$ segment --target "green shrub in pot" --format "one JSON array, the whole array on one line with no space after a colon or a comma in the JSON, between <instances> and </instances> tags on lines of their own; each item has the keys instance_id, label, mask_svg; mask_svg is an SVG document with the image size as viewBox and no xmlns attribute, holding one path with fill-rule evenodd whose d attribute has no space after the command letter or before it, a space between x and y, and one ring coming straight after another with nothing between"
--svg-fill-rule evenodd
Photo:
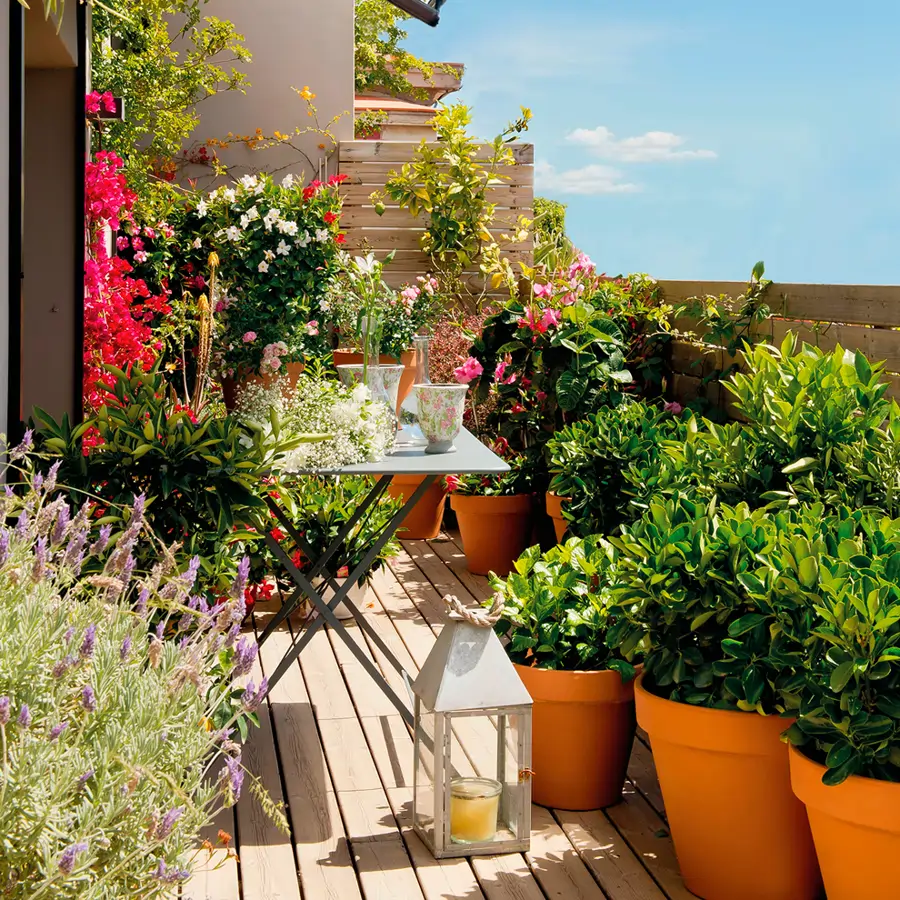
<instances>
[{"instance_id":1,"label":"green shrub in pot","mask_svg":"<svg viewBox=\"0 0 900 900\"><path fill-rule=\"evenodd\" d=\"M502 616L495 629L499 636L507 640L507 653L515 664L558 670L587 670L614 669L626 680L634 676L634 666L607 646L605 637L609 622L610 587L615 561L614 548L601 538L591 537L584 539L574 538L544 553L536 546L527 550L515 564L515 570L506 579L492 578L491 585L504 599Z\"/></svg>"},{"instance_id":2,"label":"green shrub in pot","mask_svg":"<svg viewBox=\"0 0 900 900\"><path fill-rule=\"evenodd\" d=\"M533 700L533 798L538 804L568 809L595 809L617 803L621 796L635 729L633 664L607 645L606 635L610 622L610 586L614 578L615 556L613 548L601 538L574 539L543 554L534 546L516 561L515 570L505 580L493 579L493 585L503 600L502 616L495 629L507 642L507 651Z\"/></svg>"}]
</instances>

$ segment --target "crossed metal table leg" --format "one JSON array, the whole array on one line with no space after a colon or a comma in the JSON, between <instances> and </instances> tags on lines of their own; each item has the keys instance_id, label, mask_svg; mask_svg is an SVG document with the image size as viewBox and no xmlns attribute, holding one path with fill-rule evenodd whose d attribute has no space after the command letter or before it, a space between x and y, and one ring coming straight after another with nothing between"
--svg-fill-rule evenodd
<instances>
[{"instance_id":1,"label":"crossed metal table leg","mask_svg":"<svg viewBox=\"0 0 900 900\"><path fill-rule=\"evenodd\" d=\"M384 547L396 533L406 516L439 476L429 474L382 530L363 558L340 586L328 566L355 527L385 493L394 476L388 474L379 479L319 559L313 559L312 549L272 496L267 496L266 502L279 523L313 564L308 574L302 573L271 533L266 533L266 542L297 586L267 626L260 639L260 644L301 605L304 597L308 599L317 615L307 619L305 630L294 640L289 650L269 680L270 689L275 686L297 659L316 632L326 624L343 640L356 658L401 714L409 726L413 724L411 683L409 675L393 653L348 596L350 588L366 575ZM410 696L408 700L400 697L391 687L374 662L348 633L344 622L335 616L334 611L342 602L349 610L360 628L393 668L401 675ZM331 601L326 603L323 594L326 585L334 591ZM321 590L314 587L312 581L319 576L323 578Z\"/></svg>"}]
</instances>

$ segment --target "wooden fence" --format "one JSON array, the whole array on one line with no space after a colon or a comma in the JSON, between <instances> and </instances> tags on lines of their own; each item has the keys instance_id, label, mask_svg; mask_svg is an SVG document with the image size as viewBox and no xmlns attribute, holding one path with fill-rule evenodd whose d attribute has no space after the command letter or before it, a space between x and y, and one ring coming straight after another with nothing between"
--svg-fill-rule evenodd
<instances>
[{"instance_id":1,"label":"wooden fence","mask_svg":"<svg viewBox=\"0 0 900 900\"><path fill-rule=\"evenodd\" d=\"M886 378L891 384L889 396L900 398L900 286L783 284L773 283L769 287L764 301L772 311L772 317L756 327L756 337L778 345L789 330L806 342L828 351L838 345L848 350L861 350L872 362L886 362ZM672 395L683 402L701 396L735 416L730 394L717 384L703 382L711 373L725 369L737 360L720 351L710 354L697 342L677 341L672 345L671 362L673 373ZM735 298L746 291L747 284L738 282L661 281L660 285L665 302L675 305L697 296L726 294ZM691 323L678 322L678 328L690 327Z\"/></svg>"},{"instance_id":2,"label":"wooden fence","mask_svg":"<svg viewBox=\"0 0 900 900\"><path fill-rule=\"evenodd\" d=\"M392 173L413 159L418 143L395 141L342 141L338 149L339 172L349 177L341 189L344 202L342 226L347 236L347 249L352 252L374 251L381 259L391 251L396 251L394 262L385 270L385 280L394 288L430 271L429 259L420 248L420 240L428 218L424 216L413 216L406 210L388 204L382 217L377 214L369 198L373 192L383 190ZM501 234L509 232L521 216L533 218L534 147L529 144L515 144L510 146L516 165L500 167L498 173L506 178L505 184L489 190L490 198L498 207L492 234L499 240ZM511 261L531 264L533 247L530 240L519 244L503 244L505 254ZM466 281L473 294L484 290L484 280L479 272L466 272ZM486 145L481 148L480 157L487 159L491 149Z\"/></svg>"}]
</instances>

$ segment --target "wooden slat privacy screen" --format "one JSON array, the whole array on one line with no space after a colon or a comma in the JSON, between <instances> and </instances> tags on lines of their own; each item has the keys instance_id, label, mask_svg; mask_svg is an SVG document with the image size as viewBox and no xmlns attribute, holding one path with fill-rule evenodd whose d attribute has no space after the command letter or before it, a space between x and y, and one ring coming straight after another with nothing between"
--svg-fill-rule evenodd
<instances>
[{"instance_id":1,"label":"wooden slat privacy screen","mask_svg":"<svg viewBox=\"0 0 900 900\"><path fill-rule=\"evenodd\" d=\"M765 301L774 315L757 328L757 337L777 346L789 330L795 332L801 340L829 351L838 345L845 349L862 351L872 362L886 362L886 379L892 383L888 395L900 398L900 286L825 285L774 283L768 289ZM704 386L701 379L712 371L727 368L734 360L720 352L709 356L696 344L677 342L672 346L673 396L683 401L702 396L733 414L729 393L722 388ZM746 284L738 282L661 281L660 285L665 302L676 305L694 296L726 294L734 298L746 291Z\"/></svg>"},{"instance_id":2,"label":"wooden slat privacy screen","mask_svg":"<svg viewBox=\"0 0 900 900\"><path fill-rule=\"evenodd\" d=\"M378 216L370 200L370 194L384 188L391 174L413 159L418 143L395 141L342 141L338 150L339 172L349 177L341 188L344 203L342 225L347 237L347 249L353 253L373 251L381 258L392 250L396 251L394 262L385 270L385 280L394 288L430 271L429 258L420 250L420 239L427 219L422 216L414 217L408 211L388 205L384 215ZM499 205L492 233L498 238L513 227L521 216L533 218L534 147L529 144L509 145L517 164L501 167L497 172L507 178L503 185L491 190L490 198ZM511 262L533 262L531 240L523 243L503 245ZM484 279L478 271L466 274L466 281L473 293L480 293L484 287ZM480 151L481 158L487 158L491 149L485 144Z\"/></svg>"}]
</instances>

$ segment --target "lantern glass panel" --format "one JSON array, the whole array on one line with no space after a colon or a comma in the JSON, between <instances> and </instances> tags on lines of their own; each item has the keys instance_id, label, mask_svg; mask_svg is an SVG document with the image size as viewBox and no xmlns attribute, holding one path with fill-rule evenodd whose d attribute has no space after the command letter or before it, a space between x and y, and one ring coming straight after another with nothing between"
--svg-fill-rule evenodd
<instances>
[{"instance_id":1,"label":"lantern glass panel","mask_svg":"<svg viewBox=\"0 0 900 900\"><path fill-rule=\"evenodd\" d=\"M435 787L435 712L421 709L417 700L417 728L415 738L415 800L416 818L415 825L426 833L430 841L434 843Z\"/></svg>"},{"instance_id":2,"label":"lantern glass panel","mask_svg":"<svg viewBox=\"0 0 900 900\"><path fill-rule=\"evenodd\" d=\"M502 831L502 840L512 840L517 836L525 803L526 779L520 779L520 771L526 767L523 744L526 733L525 715L517 714L502 714L496 717L497 728L498 768L497 780L502 784L499 827Z\"/></svg>"}]
</instances>

